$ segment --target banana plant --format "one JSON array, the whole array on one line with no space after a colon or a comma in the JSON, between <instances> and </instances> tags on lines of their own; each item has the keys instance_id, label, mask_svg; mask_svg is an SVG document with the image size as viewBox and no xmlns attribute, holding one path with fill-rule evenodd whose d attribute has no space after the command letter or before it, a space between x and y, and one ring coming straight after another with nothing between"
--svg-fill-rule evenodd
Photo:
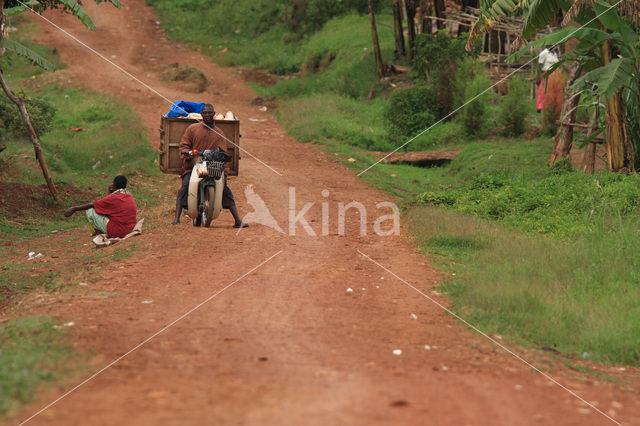
<instances>
[{"instance_id":1,"label":"banana plant","mask_svg":"<svg viewBox=\"0 0 640 426\"><path fill-rule=\"evenodd\" d=\"M87 27L91 29L97 28L89 16L77 1L73 0L0 0L0 58L4 55L5 51L11 51L26 58L36 65L47 70L55 70L54 65L27 47L11 39L5 38L5 23L8 18L29 11L40 13L47 9L60 9L68 12L75 16ZM6 95L18 108L35 151L35 156L39 163L49 190L54 200L57 200L57 191L43 154L40 141L33 127L23 99L13 93L4 77L2 70L0 68L0 85ZM119 8L123 5L117 0L94 0L98 3L107 2Z\"/></svg>"},{"instance_id":2,"label":"banana plant","mask_svg":"<svg viewBox=\"0 0 640 426\"><path fill-rule=\"evenodd\" d=\"M578 66L584 73L571 85L571 90L574 94L587 92L604 98L606 113L605 129L608 167L613 171L634 171L634 156L640 145L638 133L629 129L637 129L640 122L638 114L629 114L640 101L640 35L625 18L615 6L603 0L590 4L581 3L582 9L574 8L574 13L568 12L569 16L583 26L577 28L572 26L560 29L533 42L510 57L508 61L513 61L529 53L531 47L562 44L573 38L578 42L574 49L566 52L558 63L548 71L552 72L570 62Z\"/></svg>"},{"instance_id":3,"label":"banana plant","mask_svg":"<svg viewBox=\"0 0 640 426\"><path fill-rule=\"evenodd\" d=\"M638 133L628 130L640 128L640 118L638 114L628 115L626 105L633 107L640 101L640 45L637 20L640 12L640 0L627 0L613 4L603 0L481 0L480 17L471 30L474 37L490 28L492 23L508 16L524 17L520 38L532 39L539 30L561 16L563 28L532 42L511 57L511 61L530 53L532 47L561 44L575 38L578 42L574 49L566 52L561 59L548 73L552 72L572 61L583 75L576 79L571 88L573 94L588 91L605 98L607 158L609 168L613 170L634 170L634 152L640 148ZM566 26L573 21L577 22L581 27ZM630 110L638 111L637 107Z\"/></svg>"}]
</instances>

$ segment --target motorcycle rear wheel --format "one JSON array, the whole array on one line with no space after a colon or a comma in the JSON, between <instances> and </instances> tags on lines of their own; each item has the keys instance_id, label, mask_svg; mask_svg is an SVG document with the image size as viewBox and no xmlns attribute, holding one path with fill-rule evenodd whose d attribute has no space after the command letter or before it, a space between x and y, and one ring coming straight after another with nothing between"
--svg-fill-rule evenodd
<instances>
[{"instance_id":1,"label":"motorcycle rear wheel","mask_svg":"<svg viewBox=\"0 0 640 426\"><path fill-rule=\"evenodd\" d=\"M201 226L210 227L211 222L214 218L214 208L215 188L212 186L205 187L202 213L200 214L201 222Z\"/></svg>"}]
</instances>

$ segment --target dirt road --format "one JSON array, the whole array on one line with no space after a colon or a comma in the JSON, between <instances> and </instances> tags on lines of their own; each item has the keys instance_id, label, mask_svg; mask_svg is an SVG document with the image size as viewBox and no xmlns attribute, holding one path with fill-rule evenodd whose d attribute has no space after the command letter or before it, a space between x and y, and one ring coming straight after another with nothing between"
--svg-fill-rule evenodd
<instances>
[{"instance_id":1,"label":"dirt road","mask_svg":"<svg viewBox=\"0 0 640 426\"><path fill-rule=\"evenodd\" d=\"M209 100L220 110L233 110L242 120L243 147L278 171L280 176L244 153L239 177L231 182L242 214L252 211L243 194L248 186L263 199L281 228L288 232L290 188L295 188L297 213L308 202L316 202L304 217L317 235L311 237L300 224L294 237L257 224L237 235L228 212L210 229L197 229L188 224L170 227L172 200L146 215L151 229L138 239L136 256L113 263L90 291L113 294L109 297L70 297L35 311L76 323L71 332L78 347L95 351L89 370L96 371L241 277L222 293L32 420L32 424L75 425L237 424L606 424L610 421L476 333L471 332L426 299L358 253L363 252L427 294L446 304L433 290L441 277L403 236L380 237L373 232L374 218L389 211L377 211L376 203L389 200L383 193L365 184L317 146L299 143L288 137L269 112L260 112L252 101L256 95L233 70L222 68L166 39L151 9L141 0L131 0L123 11L90 2L83 4L100 29L94 33L84 29L70 17L51 12L46 15L171 100ZM56 48L69 68L70 83L120 97L141 115L155 147L160 114L168 110L170 104L49 25L42 22L42 41ZM640 424L640 408L633 383L625 388L569 370L558 361L543 354L509 345L612 417L626 424ZM188 93L160 79L161 67L176 62L203 70L212 83L205 94ZM367 208L367 236L360 236L358 217L353 210L348 217L345 236L338 235L338 203L356 200ZM44 393L22 413L23 420L80 382L80 378L57 392ZM322 202L329 204L329 234L322 236ZM274 258L243 278L244 274L278 252ZM163 187L171 196L179 184ZM606 370L620 378L622 373L612 367Z\"/></svg>"}]
</instances>

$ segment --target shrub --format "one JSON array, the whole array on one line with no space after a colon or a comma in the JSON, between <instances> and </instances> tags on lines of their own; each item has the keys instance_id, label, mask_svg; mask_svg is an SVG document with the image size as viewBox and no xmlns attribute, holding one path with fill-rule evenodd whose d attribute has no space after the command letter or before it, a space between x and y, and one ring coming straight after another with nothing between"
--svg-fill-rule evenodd
<instances>
[{"instance_id":1,"label":"shrub","mask_svg":"<svg viewBox=\"0 0 640 426\"><path fill-rule=\"evenodd\" d=\"M448 30L440 30L436 36L429 34L419 34L414 43L414 56L412 68L418 79L426 81L428 86L433 89L439 102L445 107L446 112L452 111L455 104L454 87L460 62L477 55L478 51L477 47L470 55L465 51L465 45L468 37L465 33L455 39L449 36Z\"/></svg>"},{"instance_id":2,"label":"shrub","mask_svg":"<svg viewBox=\"0 0 640 426\"><path fill-rule=\"evenodd\" d=\"M4 140L17 137L28 136L28 134L18 108L7 98L4 95L0 97L0 122L2 125L0 128L0 140ZM52 121L56 113L55 107L51 103L44 99L40 98L30 98L26 97L24 101L28 112L36 133L40 136L50 131L52 127Z\"/></svg>"},{"instance_id":3,"label":"shrub","mask_svg":"<svg viewBox=\"0 0 640 426\"><path fill-rule=\"evenodd\" d=\"M406 139L412 137L432 124L444 115L444 108L440 102L436 100L434 92L425 86L416 86L395 91L385 109L384 113L384 117L389 138L393 142L397 144L403 143Z\"/></svg>"},{"instance_id":4,"label":"shrub","mask_svg":"<svg viewBox=\"0 0 640 426\"><path fill-rule=\"evenodd\" d=\"M529 100L527 92L527 86L521 79L516 77L509 81L508 89L508 93L501 99L499 112L501 125L505 126L504 134L508 136L518 136L525 132L525 121L527 114Z\"/></svg>"},{"instance_id":5,"label":"shrub","mask_svg":"<svg viewBox=\"0 0 640 426\"><path fill-rule=\"evenodd\" d=\"M480 94L492 85L485 71L476 74L470 84L466 87L465 94L465 106L461 109L459 117L464 127L467 134L473 136L481 137L486 134L488 105L490 101L489 93Z\"/></svg>"}]
</instances>

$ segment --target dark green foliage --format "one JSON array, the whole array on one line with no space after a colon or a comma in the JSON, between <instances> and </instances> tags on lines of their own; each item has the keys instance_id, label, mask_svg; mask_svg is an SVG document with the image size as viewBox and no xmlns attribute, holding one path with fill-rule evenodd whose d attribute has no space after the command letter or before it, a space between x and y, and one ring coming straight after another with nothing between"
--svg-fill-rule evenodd
<instances>
[{"instance_id":1,"label":"dark green foliage","mask_svg":"<svg viewBox=\"0 0 640 426\"><path fill-rule=\"evenodd\" d=\"M501 123L504 127L503 133L508 136L518 136L524 133L529 102L528 89L525 83L518 77L513 77L509 82L507 95L503 96L500 102L500 119Z\"/></svg>"},{"instance_id":2,"label":"dark green foliage","mask_svg":"<svg viewBox=\"0 0 640 426\"><path fill-rule=\"evenodd\" d=\"M6 96L0 96L0 140L8 140L6 139L28 136L28 134L20 113L16 105L11 102ZM25 104L36 133L41 136L52 129L52 120L56 113L55 106L43 98L31 98L29 97L25 99Z\"/></svg>"},{"instance_id":3,"label":"dark green foliage","mask_svg":"<svg viewBox=\"0 0 640 426\"><path fill-rule=\"evenodd\" d=\"M484 92L492 85L485 71L476 74L470 84L468 84L465 90L465 106L460 110L459 117L467 134L473 136L481 137L486 135L488 115L488 105L491 100L491 88L488 92Z\"/></svg>"},{"instance_id":4,"label":"dark green foliage","mask_svg":"<svg viewBox=\"0 0 640 426\"><path fill-rule=\"evenodd\" d=\"M444 108L442 104L436 100L436 96L432 90L423 85L397 90L392 95L390 100L385 107L384 116L389 137L394 144L401 144L411 137L430 126L444 115Z\"/></svg>"},{"instance_id":5,"label":"dark green foliage","mask_svg":"<svg viewBox=\"0 0 640 426\"><path fill-rule=\"evenodd\" d=\"M459 61L477 56L478 48L470 55L464 50L467 38L467 33L455 39L449 36L448 30L440 30L435 36L430 34L419 34L414 42L415 50L412 66L412 71L417 78L426 82L434 91L438 100L448 112L455 108L456 104L454 97L454 82L458 79L457 72Z\"/></svg>"},{"instance_id":6,"label":"dark green foliage","mask_svg":"<svg viewBox=\"0 0 640 426\"><path fill-rule=\"evenodd\" d=\"M464 170L453 169L461 180L454 186L426 192L417 197L418 203L444 206L487 219L498 220L532 232L546 233L561 237L574 237L587 232L600 221L610 222L610 218L617 217L637 216L640 205L640 186L636 175L627 176L614 173L605 173L598 175L587 175L573 170L568 162L559 162L553 167L536 166L535 174L528 164L530 155L521 149L523 158L505 157L508 147L478 145L471 145L455 160ZM505 161L511 161L511 170L500 165Z\"/></svg>"}]
</instances>

